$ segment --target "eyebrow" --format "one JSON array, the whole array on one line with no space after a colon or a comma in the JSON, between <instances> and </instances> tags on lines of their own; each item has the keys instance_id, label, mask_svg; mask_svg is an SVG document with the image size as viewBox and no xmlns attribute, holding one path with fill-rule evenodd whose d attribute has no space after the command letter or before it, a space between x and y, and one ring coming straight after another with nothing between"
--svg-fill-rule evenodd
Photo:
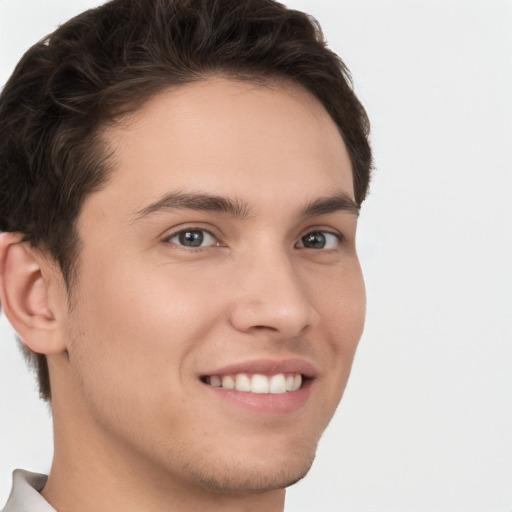
<instances>
[{"instance_id":1,"label":"eyebrow","mask_svg":"<svg viewBox=\"0 0 512 512\"><path fill-rule=\"evenodd\" d=\"M344 211L358 217L360 210L360 206L352 199L344 193L339 193L332 196L317 199L305 205L300 211L300 215L303 217L310 217L319 215L323 215L340 211Z\"/></svg>"},{"instance_id":2,"label":"eyebrow","mask_svg":"<svg viewBox=\"0 0 512 512\"><path fill-rule=\"evenodd\" d=\"M174 192L166 194L148 206L136 212L132 221L136 222L156 212L163 212L184 209L202 211L227 213L238 218L247 218L249 215L249 208L245 203L237 199L232 199L220 196L200 193L193 193Z\"/></svg>"},{"instance_id":3,"label":"eyebrow","mask_svg":"<svg viewBox=\"0 0 512 512\"><path fill-rule=\"evenodd\" d=\"M169 212L182 209L201 211L227 213L237 218L246 219L250 216L250 209L246 203L238 199L231 199L226 197L201 193L193 193L173 192L164 195L153 203L135 212L132 222L137 222L156 212ZM299 209L299 216L304 218L327 214L339 211L345 211L357 217L361 207L345 193L339 193L332 196L318 198Z\"/></svg>"}]
</instances>

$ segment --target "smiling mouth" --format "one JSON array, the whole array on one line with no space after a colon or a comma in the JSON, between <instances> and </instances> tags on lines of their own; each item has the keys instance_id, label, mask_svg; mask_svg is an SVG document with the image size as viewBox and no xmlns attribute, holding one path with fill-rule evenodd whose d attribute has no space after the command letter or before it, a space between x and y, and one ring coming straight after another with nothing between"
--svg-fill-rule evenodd
<instances>
[{"instance_id":1,"label":"smiling mouth","mask_svg":"<svg viewBox=\"0 0 512 512\"><path fill-rule=\"evenodd\" d=\"M280 373L272 375L237 373L239 374L219 375L204 376L200 378L204 384L225 389L257 394L282 394L295 391L301 388L303 381L303 375L299 373Z\"/></svg>"}]
</instances>

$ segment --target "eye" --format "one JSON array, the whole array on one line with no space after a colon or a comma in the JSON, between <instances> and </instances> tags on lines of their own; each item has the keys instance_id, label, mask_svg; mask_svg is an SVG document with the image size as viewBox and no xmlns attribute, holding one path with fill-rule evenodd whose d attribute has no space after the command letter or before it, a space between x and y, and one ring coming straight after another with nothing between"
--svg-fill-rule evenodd
<instances>
[{"instance_id":1,"label":"eye","mask_svg":"<svg viewBox=\"0 0 512 512\"><path fill-rule=\"evenodd\" d=\"M313 249L334 249L338 247L340 242L340 235L339 235L325 231L313 231L301 237L301 238L295 247Z\"/></svg>"},{"instance_id":2,"label":"eye","mask_svg":"<svg viewBox=\"0 0 512 512\"><path fill-rule=\"evenodd\" d=\"M213 235L204 229L184 229L172 235L165 240L166 242L171 243L185 247L194 248L218 245L219 243Z\"/></svg>"}]
</instances>

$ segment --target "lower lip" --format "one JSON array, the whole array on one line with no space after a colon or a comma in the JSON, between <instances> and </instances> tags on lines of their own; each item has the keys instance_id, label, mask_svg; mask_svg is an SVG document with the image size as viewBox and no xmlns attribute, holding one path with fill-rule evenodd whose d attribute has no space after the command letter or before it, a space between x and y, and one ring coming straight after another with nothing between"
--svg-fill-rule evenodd
<instances>
[{"instance_id":1,"label":"lower lip","mask_svg":"<svg viewBox=\"0 0 512 512\"><path fill-rule=\"evenodd\" d=\"M305 379L298 390L294 391L277 394L260 394L227 389L204 384L207 390L218 398L230 404L258 414L273 414L277 415L288 414L301 409L306 403L310 395L313 379Z\"/></svg>"}]
</instances>

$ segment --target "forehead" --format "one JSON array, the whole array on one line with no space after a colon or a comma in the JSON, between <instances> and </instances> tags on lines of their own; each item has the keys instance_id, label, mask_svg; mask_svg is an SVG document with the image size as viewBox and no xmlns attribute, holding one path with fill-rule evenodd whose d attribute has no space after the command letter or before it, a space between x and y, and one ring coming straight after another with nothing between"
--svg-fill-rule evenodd
<instances>
[{"instance_id":1,"label":"forehead","mask_svg":"<svg viewBox=\"0 0 512 512\"><path fill-rule=\"evenodd\" d=\"M92 195L103 194L105 201L120 202L115 198L123 197L123 209L127 204L139 209L144 207L144 202L173 191L195 191L241 198L244 202L279 201L291 196L298 201L308 201L311 195L327 195L341 191L353 198L352 174L350 160L338 128L319 101L298 85L284 82L266 85L216 78L171 89L157 95L137 111L106 130L104 136L113 153L113 177L103 191Z\"/></svg>"}]
</instances>

